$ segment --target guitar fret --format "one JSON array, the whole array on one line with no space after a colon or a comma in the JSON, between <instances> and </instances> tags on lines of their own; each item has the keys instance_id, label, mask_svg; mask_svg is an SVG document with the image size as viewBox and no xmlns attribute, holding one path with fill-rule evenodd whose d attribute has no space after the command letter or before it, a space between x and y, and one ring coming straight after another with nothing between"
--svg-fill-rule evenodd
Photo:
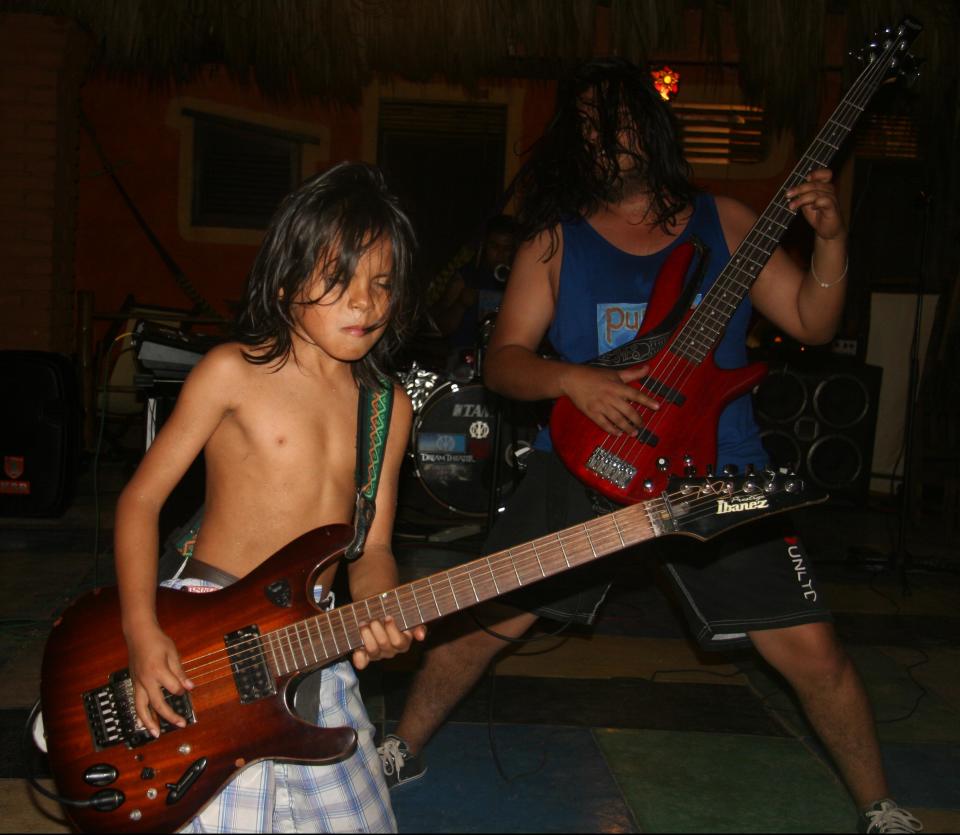
<instances>
[{"instance_id":1,"label":"guitar fret","mask_svg":"<svg viewBox=\"0 0 960 835\"><path fill-rule=\"evenodd\" d=\"M293 669L297 669L296 656L292 641L290 637L289 628L284 627L283 633L290 651L290 655Z\"/></svg>"},{"instance_id":2,"label":"guitar fret","mask_svg":"<svg viewBox=\"0 0 960 835\"><path fill-rule=\"evenodd\" d=\"M416 591L415 584L411 584L409 587L413 598L413 601L417 609L420 624L426 622L418 600Z\"/></svg>"},{"instance_id":3,"label":"guitar fret","mask_svg":"<svg viewBox=\"0 0 960 835\"><path fill-rule=\"evenodd\" d=\"M453 597L453 601L458 611L461 609L460 605L449 573L448 572L447 577L448 583L450 587L451 593Z\"/></svg>"},{"instance_id":4,"label":"guitar fret","mask_svg":"<svg viewBox=\"0 0 960 835\"><path fill-rule=\"evenodd\" d=\"M277 677L281 674L279 662L278 662L274 645L274 637L272 633L268 633L265 637L273 660L273 666Z\"/></svg>"},{"instance_id":5,"label":"guitar fret","mask_svg":"<svg viewBox=\"0 0 960 835\"><path fill-rule=\"evenodd\" d=\"M523 582L518 570L516 561L513 554L513 548L507 550L512 563L513 569L518 581L518 586L523 586Z\"/></svg>"},{"instance_id":6,"label":"guitar fret","mask_svg":"<svg viewBox=\"0 0 960 835\"><path fill-rule=\"evenodd\" d=\"M314 619L317 630L317 634L321 642L321 646L324 657L326 659L330 657L330 655L323 637L323 626L328 617L325 614L322 619L319 616Z\"/></svg>"},{"instance_id":7,"label":"guitar fret","mask_svg":"<svg viewBox=\"0 0 960 835\"><path fill-rule=\"evenodd\" d=\"M310 644L310 650L313 654L313 664L319 664L320 660L317 656L317 645L313 642L313 638L310 634L310 624L304 623L303 627L307 634L307 639Z\"/></svg>"},{"instance_id":8,"label":"guitar fret","mask_svg":"<svg viewBox=\"0 0 960 835\"><path fill-rule=\"evenodd\" d=\"M303 640L300 633L300 623L296 622L294 627L303 660L303 667L308 666L309 662L305 650Z\"/></svg>"},{"instance_id":9,"label":"guitar fret","mask_svg":"<svg viewBox=\"0 0 960 835\"><path fill-rule=\"evenodd\" d=\"M531 543L534 555L542 577L546 577L542 562L535 543ZM562 549L562 542L561 547Z\"/></svg>"},{"instance_id":10,"label":"guitar fret","mask_svg":"<svg viewBox=\"0 0 960 835\"><path fill-rule=\"evenodd\" d=\"M435 593L432 582L428 577L427 581L432 597L438 613L438 617L443 614Z\"/></svg>"},{"instance_id":11,"label":"guitar fret","mask_svg":"<svg viewBox=\"0 0 960 835\"><path fill-rule=\"evenodd\" d=\"M496 579L496 575L492 567L489 556L486 559L487 567L492 579L497 596L501 595L501 591L498 584Z\"/></svg>"},{"instance_id":12,"label":"guitar fret","mask_svg":"<svg viewBox=\"0 0 960 835\"><path fill-rule=\"evenodd\" d=\"M616 517L616 513L612 513L610 517L616 530L616 532L620 540L621 545L626 548L626 543L624 540L623 535Z\"/></svg>"},{"instance_id":13,"label":"guitar fret","mask_svg":"<svg viewBox=\"0 0 960 835\"><path fill-rule=\"evenodd\" d=\"M590 548L592 552L594 557L598 556L595 548L588 528L585 523L582 527L587 539Z\"/></svg>"},{"instance_id":14,"label":"guitar fret","mask_svg":"<svg viewBox=\"0 0 960 835\"><path fill-rule=\"evenodd\" d=\"M332 622L332 618L328 616L327 622L330 632L330 637L333 643L336 655L339 656L341 652L339 645L336 638L336 634Z\"/></svg>"},{"instance_id":15,"label":"guitar fret","mask_svg":"<svg viewBox=\"0 0 960 835\"><path fill-rule=\"evenodd\" d=\"M354 645L359 647L362 642L361 625L357 613L357 609L355 605L349 607L354 619L356 632L356 641Z\"/></svg>"},{"instance_id":16,"label":"guitar fret","mask_svg":"<svg viewBox=\"0 0 960 835\"><path fill-rule=\"evenodd\" d=\"M480 598L475 587L472 575L472 572L468 571L467 570L466 575L471 587L471 589L474 595L476 602L480 603Z\"/></svg>"}]
</instances>

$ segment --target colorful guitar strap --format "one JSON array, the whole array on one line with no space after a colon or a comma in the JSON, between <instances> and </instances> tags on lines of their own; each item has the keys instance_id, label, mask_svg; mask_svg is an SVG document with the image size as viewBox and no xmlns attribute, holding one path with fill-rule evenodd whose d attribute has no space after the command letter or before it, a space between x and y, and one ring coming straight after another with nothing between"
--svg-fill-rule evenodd
<instances>
[{"instance_id":1,"label":"colorful guitar strap","mask_svg":"<svg viewBox=\"0 0 960 835\"><path fill-rule=\"evenodd\" d=\"M355 531L353 539L344 552L344 559L349 562L361 557L369 529L375 516L375 502L388 437L394 390L391 381L381 378L379 388L361 387L358 403L357 455L355 476L357 491L354 524Z\"/></svg>"}]
</instances>

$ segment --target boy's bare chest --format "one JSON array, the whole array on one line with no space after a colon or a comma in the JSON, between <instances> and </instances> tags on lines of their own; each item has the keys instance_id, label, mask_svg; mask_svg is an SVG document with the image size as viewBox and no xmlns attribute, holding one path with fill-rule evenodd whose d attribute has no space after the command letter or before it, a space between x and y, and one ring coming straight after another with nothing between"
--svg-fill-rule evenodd
<instances>
[{"instance_id":1,"label":"boy's bare chest","mask_svg":"<svg viewBox=\"0 0 960 835\"><path fill-rule=\"evenodd\" d=\"M347 475L352 478L355 464L356 418L357 401L355 392L340 393L333 391L328 393L250 398L225 422L223 438L227 453L241 460L243 469L256 468L266 482L289 482L301 479L306 471L323 473L325 479L339 480Z\"/></svg>"}]
</instances>

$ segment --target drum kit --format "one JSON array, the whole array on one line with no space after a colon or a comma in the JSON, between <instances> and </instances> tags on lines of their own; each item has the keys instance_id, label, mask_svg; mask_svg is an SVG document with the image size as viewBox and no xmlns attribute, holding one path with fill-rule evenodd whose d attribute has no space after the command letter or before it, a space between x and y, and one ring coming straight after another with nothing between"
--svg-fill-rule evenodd
<instances>
[{"instance_id":1,"label":"drum kit","mask_svg":"<svg viewBox=\"0 0 960 835\"><path fill-rule=\"evenodd\" d=\"M505 400L485 388L480 377L481 361L496 315L490 314L480 325L479 343L471 362L459 363L454 371L440 371L422 367L416 362L396 375L413 404L414 419L407 452L415 479L438 508L461 517L481 517L492 515L498 502L512 492L524 472L524 460L539 429L534 407Z\"/></svg>"}]
</instances>

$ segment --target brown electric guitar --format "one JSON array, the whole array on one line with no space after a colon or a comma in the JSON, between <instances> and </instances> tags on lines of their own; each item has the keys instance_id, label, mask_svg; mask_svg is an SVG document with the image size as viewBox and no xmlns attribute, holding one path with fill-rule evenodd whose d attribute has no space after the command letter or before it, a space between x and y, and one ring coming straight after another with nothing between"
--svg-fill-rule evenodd
<instances>
[{"instance_id":1,"label":"brown electric guitar","mask_svg":"<svg viewBox=\"0 0 960 835\"><path fill-rule=\"evenodd\" d=\"M178 830L200 812L239 769L263 759L326 763L351 755L357 740L352 728L321 728L299 719L292 710L293 693L302 675L361 648L360 624L390 615L406 630L662 535L683 534L702 541L749 520L823 501L825 494L810 494L796 476L770 472L731 478L674 480L666 494L325 613L318 610L312 593L317 575L341 557L354 532L343 524L319 528L298 537L235 584L217 592L201 595L159 588L156 610L161 628L174 640L194 689L182 695L167 695L168 704L188 722L182 730L163 721L161 735L155 740L137 719L116 588L93 591L73 603L55 624L43 657L41 695L49 762L60 797L99 805L63 807L68 817L82 831L149 832Z\"/></svg>"}]
</instances>

